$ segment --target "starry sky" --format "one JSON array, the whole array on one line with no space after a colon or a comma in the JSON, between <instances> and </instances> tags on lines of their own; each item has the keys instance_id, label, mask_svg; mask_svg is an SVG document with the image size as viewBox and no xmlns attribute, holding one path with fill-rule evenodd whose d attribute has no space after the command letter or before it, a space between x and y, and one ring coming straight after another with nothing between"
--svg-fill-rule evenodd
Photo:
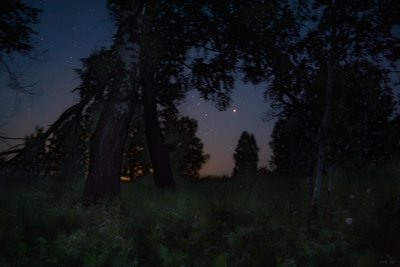
<instances>
[{"instance_id":1,"label":"starry sky","mask_svg":"<svg viewBox=\"0 0 400 267\"><path fill-rule=\"evenodd\" d=\"M10 136L20 137L33 132L36 125L47 126L56 120L64 110L78 101L80 97L75 93L70 92L81 82L74 70L81 67L80 59L88 56L97 48L110 46L115 28L106 6L106 1L100 0L24 0L28 5L42 9L40 16L40 23L34 26L38 33L35 37L35 50L33 59L16 55L8 60L13 69L22 73L21 80L26 85L35 84L31 89L35 94L31 96L26 96L11 90L0 90L0 133ZM186 100L179 108L182 115L187 115L198 120L199 128L198 135L205 144L205 152L210 155L210 159L201 171L201 175L216 175L231 174L234 165L233 153L240 135L245 130L254 134L260 150L259 157L259 166L267 166L271 153L269 144L273 123L263 121L264 115L268 107L263 98L263 93L266 85L255 86L243 84L238 77L233 95L233 100L230 108L223 112L219 112L212 103L203 100L196 91L188 92ZM1 87L5 88L6 80L0 77ZM4 144L0 144L0 149L6 148Z\"/></svg>"}]
</instances>

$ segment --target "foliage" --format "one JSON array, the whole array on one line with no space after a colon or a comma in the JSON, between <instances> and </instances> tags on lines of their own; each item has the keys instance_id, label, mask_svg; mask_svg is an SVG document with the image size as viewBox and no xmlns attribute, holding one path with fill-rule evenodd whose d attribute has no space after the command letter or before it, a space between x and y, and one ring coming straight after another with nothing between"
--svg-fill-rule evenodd
<instances>
[{"instance_id":1,"label":"foliage","mask_svg":"<svg viewBox=\"0 0 400 267\"><path fill-rule=\"evenodd\" d=\"M82 61L83 65L82 69L76 71L82 80L81 85L74 90L79 91L81 98L80 102L72 106L63 112L53 124L45 130L42 128L37 128L34 133L27 137L21 149L13 149L4 152L14 156L8 157L6 162L5 167L11 168L30 169L33 173L40 174L53 174L58 173L62 168L64 173L69 170L74 171L83 172L85 168L85 163L87 152L87 143L93 131L93 125L98 119L99 104L107 95L112 77L110 58L111 50L101 49Z\"/></svg>"},{"instance_id":2,"label":"foliage","mask_svg":"<svg viewBox=\"0 0 400 267\"><path fill-rule=\"evenodd\" d=\"M385 139L388 133L392 131L392 121L395 103L390 72L396 70L397 52L399 43L394 30L398 21L389 7L398 5L391 1L383 2L375 1L361 2L356 0L346 3L339 1L315 1L298 3L304 12L296 13L296 7L290 7L293 21L297 25L296 34L285 43L288 46L278 46L279 52L276 56L271 55L271 70L262 72L264 76L273 80L266 94L272 104L272 114L278 117L277 127L274 129L272 146L274 150L272 162L277 170L305 168L307 162L317 158L318 144L327 143L326 155L318 155L318 160L327 157L329 164L344 164L357 167L372 166L386 162L398 152L390 148L394 143ZM327 93L328 73L332 73L332 97ZM260 64L264 62L256 58L252 60Z\"/></svg>"},{"instance_id":3,"label":"foliage","mask_svg":"<svg viewBox=\"0 0 400 267\"><path fill-rule=\"evenodd\" d=\"M94 96L96 101L100 102L105 100L112 85L112 82L115 77L115 70L117 65L113 49L102 48L94 51L86 58L81 59L82 64L82 68L75 70L81 80L81 84L75 89L72 91L78 91L80 95L81 99L83 99L88 96Z\"/></svg>"},{"instance_id":4,"label":"foliage","mask_svg":"<svg viewBox=\"0 0 400 267\"><path fill-rule=\"evenodd\" d=\"M317 134L315 127L313 128L310 124L306 124L300 117L294 114L283 118L281 118L275 123L271 137L273 138L270 144L273 154L270 161L274 171L277 172L304 171L308 161L313 158L316 142L315 137Z\"/></svg>"},{"instance_id":5,"label":"foliage","mask_svg":"<svg viewBox=\"0 0 400 267\"><path fill-rule=\"evenodd\" d=\"M7 82L7 87L16 92L15 104L13 109L17 109L18 97L19 93L26 96L32 96L38 93L34 89L37 83L25 84L23 77L24 71L22 70L16 71L14 67L12 55L17 52L21 55L28 55L34 48L34 44L33 36L37 34L34 25L39 22L38 16L41 12L39 8L32 7L23 0L4 0L0 2L0 71L1 79L5 78ZM0 135L0 140L5 140L9 138Z\"/></svg>"},{"instance_id":6,"label":"foliage","mask_svg":"<svg viewBox=\"0 0 400 267\"><path fill-rule=\"evenodd\" d=\"M2 176L0 196L0 234L2 241L0 245L0 262L2 266L350 266L376 266L381 261L400 263L399 229L400 223L399 208L396 204L397 189L400 184L397 164L390 168L364 172L337 172L335 177L334 194L321 202L320 212L310 222L305 182L294 177L272 176L266 177L249 176L245 179L211 179L204 181L179 179L179 187L173 192L155 190L150 176L136 182L123 185L122 198L111 202L107 201L86 208L80 203L82 180L73 179L61 181L51 177L38 179L21 173L6 177Z\"/></svg>"},{"instance_id":7,"label":"foliage","mask_svg":"<svg viewBox=\"0 0 400 267\"><path fill-rule=\"evenodd\" d=\"M188 178L195 179L199 179L199 171L209 158L209 155L205 154L203 149L204 145L199 137L195 136L198 130L197 121L188 117L177 118L175 117L167 122L166 122L164 127L165 129L167 141L172 148L171 158L177 174Z\"/></svg>"},{"instance_id":8,"label":"foliage","mask_svg":"<svg viewBox=\"0 0 400 267\"><path fill-rule=\"evenodd\" d=\"M391 88L381 82L386 74L381 73L375 66L367 62L358 62L357 64L347 65L337 71L337 77L333 99L331 131L329 135L328 152L328 157L331 164L345 165L350 168L372 167L384 164L400 153L395 145L399 135L395 130L397 126L393 117L395 109L394 97ZM271 147L273 151L271 162L276 171L305 170L308 162L315 157L315 153L318 137L318 128L320 117L324 102L322 84L316 83L315 87L310 87L303 97L301 108L302 113L285 111L286 115L282 116L275 125L272 135Z\"/></svg>"},{"instance_id":9,"label":"foliage","mask_svg":"<svg viewBox=\"0 0 400 267\"><path fill-rule=\"evenodd\" d=\"M344 67L338 74L337 82L338 84L334 98L332 129L329 155L332 160L336 162L340 162L349 166L362 167L375 166L385 164L391 160L394 156L400 152L393 148L396 141L389 137L389 132L393 131L393 124L392 120L395 109L395 105L394 96L390 87L383 82L387 74L372 64L364 61Z\"/></svg>"},{"instance_id":10,"label":"foliage","mask_svg":"<svg viewBox=\"0 0 400 267\"><path fill-rule=\"evenodd\" d=\"M256 142L254 135L248 133L244 131L239 138L238 143L233 156L235 161L235 166L233 172L233 176L238 176L248 174L255 174L257 171L258 157L258 153L259 149Z\"/></svg>"},{"instance_id":11,"label":"foliage","mask_svg":"<svg viewBox=\"0 0 400 267\"><path fill-rule=\"evenodd\" d=\"M27 5L21 1L9 0L3 0L0 4L0 59L3 53L10 53L15 51L20 52L25 52L32 49L32 36L37 33L31 25L38 23L38 15L41 11L40 9L34 8Z\"/></svg>"},{"instance_id":12,"label":"foliage","mask_svg":"<svg viewBox=\"0 0 400 267\"><path fill-rule=\"evenodd\" d=\"M184 99L185 93L190 89L197 89L205 99L214 101L219 109L225 109L229 104L234 81L233 75L237 59L233 55L227 46L213 47L220 39L220 22L211 11L212 1L186 1L164 2L153 1L148 3L141 2L137 5L146 5L146 12L141 27L141 34L138 43L141 47L141 58L147 58L140 67L143 68L140 79L142 86L154 78L153 86L157 93L158 104L167 107L172 107ZM117 27L125 27L121 21L121 15L124 11L131 10L135 7L129 1L109 0L107 5L116 21ZM131 20L125 23L132 23Z\"/></svg>"}]
</instances>

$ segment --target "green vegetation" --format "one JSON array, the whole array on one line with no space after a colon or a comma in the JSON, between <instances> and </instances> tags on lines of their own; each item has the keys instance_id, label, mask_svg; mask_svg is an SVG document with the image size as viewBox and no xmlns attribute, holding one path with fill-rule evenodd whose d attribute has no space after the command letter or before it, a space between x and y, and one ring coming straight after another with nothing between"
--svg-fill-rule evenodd
<instances>
[{"instance_id":1,"label":"green vegetation","mask_svg":"<svg viewBox=\"0 0 400 267\"><path fill-rule=\"evenodd\" d=\"M61 180L57 178L35 178L20 174L1 179L0 204L0 266L253 266L377 266L381 262L400 264L400 209L396 200L400 186L400 177L397 165L387 169L341 173L336 171L332 196L322 191L318 215L310 219L310 208L305 179L293 176L241 177L231 179L177 180L177 190L169 191L155 189L151 177L145 177L135 182L123 183L121 199L84 208L81 201L83 181Z\"/></svg>"}]
</instances>

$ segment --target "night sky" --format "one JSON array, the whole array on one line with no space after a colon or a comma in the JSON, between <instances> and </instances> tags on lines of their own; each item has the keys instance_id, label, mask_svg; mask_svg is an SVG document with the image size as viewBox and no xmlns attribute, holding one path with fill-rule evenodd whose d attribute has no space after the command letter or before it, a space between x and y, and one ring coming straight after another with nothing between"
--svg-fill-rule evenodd
<instances>
[{"instance_id":1,"label":"night sky","mask_svg":"<svg viewBox=\"0 0 400 267\"><path fill-rule=\"evenodd\" d=\"M13 56L13 69L24 73L20 80L25 84L39 83L31 89L37 94L31 97L19 95L8 89L0 91L0 131L7 136L22 137L33 132L35 125L46 126L54 122L64 110L79 100L78 94L70 92L81 82L73 69L82 67L80 59L88 56L97 48L111 46L114 29L113 22L106 8L106 1L96 0L42 0L25 0L26 4L43 10L39 17L40 23L34 26L38 33L35 37L35 46L36 52L47 51L40 54L33 60L26 57ZM201 171L201 175L214 175L231 174L234 165L233 158L233 153L240 135L245 130L254 134L260 150L259 157L259 166L266 166L271 153L269 144L273 122L263 122L264 114L267 110L268 106L263 97L263 93L266 85L255 86L241 84L239 74L236 84L231 107L224 112L219 112L212 103L203 101L195 91L188 92L186 100L180 107L181 114L194 118L198 121L199 127L198 135L205 144L205 152L210 155L210 159ZM1 87L5 88L6 81L1 77ZM4 144L0 144L0 150L5 148Z\"/></svg>"}]
</instances>

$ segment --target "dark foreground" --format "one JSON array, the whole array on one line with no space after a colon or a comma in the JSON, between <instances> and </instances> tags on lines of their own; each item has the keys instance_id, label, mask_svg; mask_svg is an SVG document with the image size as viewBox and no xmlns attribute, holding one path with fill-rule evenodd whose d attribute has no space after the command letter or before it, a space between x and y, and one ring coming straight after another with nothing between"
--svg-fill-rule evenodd
<instances>
[{"instance_id":1,"label":"dark foreground","mask_svg":"<svg viewBox=\"0 0 400 267\"><path fill-rule=\"evenodd\" d=\"M400 210L395 198L400 192L400 168L394 167L382 170L340 173L336 173L331 197L323 190L318 214L310 219L310 208L304 179L299 177L243 177L232 180L183 181L178 179L176 191L156 191L150 178L143 178L136 182L124 183L121 199L86 208L81 203L83 181L53 178L29 178L24 175L2 178L0 192L0 266L176 266L400 266Z\"/></svg>"}]
</instances>

